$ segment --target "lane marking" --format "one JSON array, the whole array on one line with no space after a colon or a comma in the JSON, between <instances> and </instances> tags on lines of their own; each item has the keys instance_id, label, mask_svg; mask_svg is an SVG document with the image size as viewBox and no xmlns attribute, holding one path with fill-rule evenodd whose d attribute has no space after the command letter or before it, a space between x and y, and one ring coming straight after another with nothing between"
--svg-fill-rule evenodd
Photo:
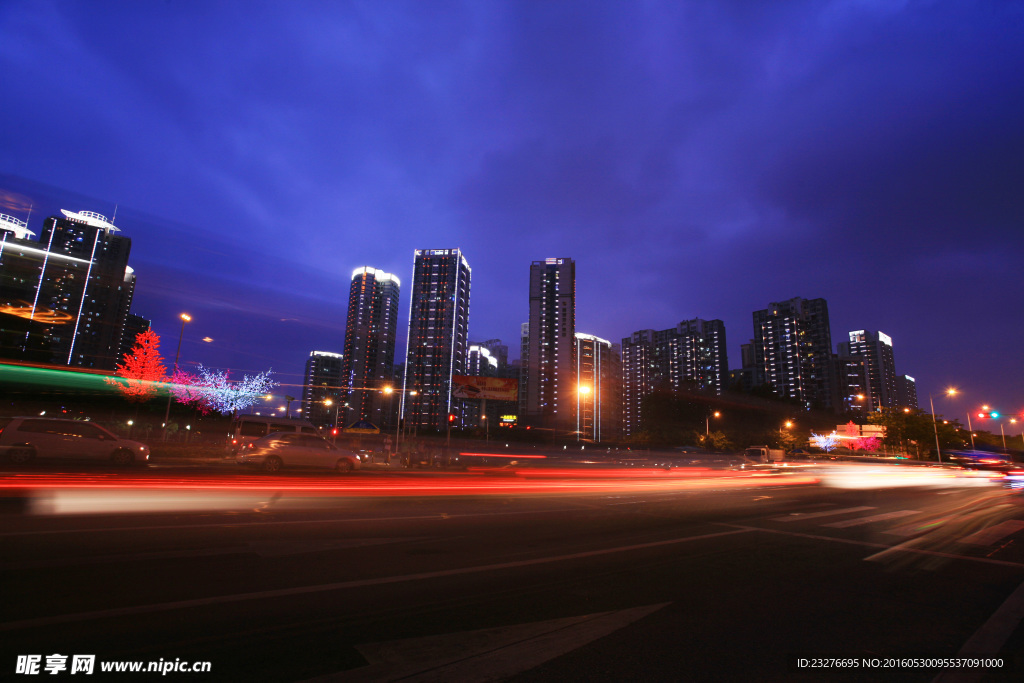
<instances>
[{"instance_id":1,"label":"lane marking","mask_svg":"<svg viewBox=\"0 0 1024 683\"><path fill-rule=\"evenodd\" d=\"M505 680L633 624L670 604L663 603L626 609L522 624L364 644L354 646L370 664L365 666L320 676L309 680L319 682L343 680L349 683L388 681L480 681Z\"/></svg>"},{"instance_id":2,"label":"lane marking","mask_svg":"<svg viewBox=\"0 0 1024 683\"><path fill-rule=\"evenodd\" d=\"M214 548L202 548L79 557L71 557L65 556L46 559L0 562L0 570L17 570L132 562L140 562L164 559L210 557L230 555L256 555L266 559L308 553L321 552L411 541L422 541L422 537L410 537L406 538L358 538L339 540L315 541L288 540L250 541L234 546Z\"/></svg>"},{"instance_id":3,"label":"lane marking","mask_svg":"<svg viewBox=\"0 0 1024 683\"><path fill-rule=\"evenodd\" d=\"M550 510L493 512L481 513L439 513L426 515L300 520L273 520L228 522L224 521L205 523L173 525L158 525L131 527L108 527L77 529L72 528L30 531L0 532L0 537L6 537L95 533L196 529L218 529L256 526L317 524L385 522L398 521L432 520L492 516L503 516L533 514L549 514L561 512L575 512L584 511L591 508L579 506Z\"/></svg>"},{"instance_id":4,"label":"lane marking","mask_svg":"<svg viewBox=\"0 0 1024 683\"><path fill-rule=\"evenodd\" d=\"M788 515L778 517L770 518L771 521L786 522L793 522L822 517L877 509L876 507L870 506L855 507L824 511L812 513L795 513Z\"/></svg>"},{"instance_id":5,"label":"lane marking","mask_svg":"<svg viewBox=\"0 0 1024 683\"><path fill-rule=\"evenodd\" d=\"M876 515L837 522L822 525L822 526L834 528L845 528L862 525L885 520L894 519L911 515L920 514L920 511L912 510L900 510Z\"/></svg>"},{"instance_id":6,"label":"lane marking","mask_svg":"<svg viewBox=\"0 0 1024 683\"><path fill-rule=\"evenodd\" d=\"M1024 619L1024 583L1022 583L963 646L958 653L958 657L973 657L997 655ZM948 669L941 673L934 679L932 683L979 683L986 674L992 670L983 668L965 669Z\"/></svg>"},{"instance_id":7,"label":"lane marking","mask_svg":"<svg viewBox=\"0 0 1024 683\"><path fill-rule=\"evenodd\" d=\"M1024 529L1024 520L1008 520L1001 523L981 530L969 536L958 540L957 542L976 545L990 545L1006 537L1016 533Z\"/></svg>"},{"instance_id":8,"label":"lane marking","mask_svg":"<svg viewBox=\"0 0 1024 683\"><path fill-rule=\"evenodd\" d=\"M747 531L758 531L773 534L827 541L864 547L881 549L882 551L863 559L867 561L874 561L887 553L894 552L904 552L934 556L1024 569L1024 563L969 556L937 551L924 550L903 545L892 546L880 543L847 539L767 528L723 523L717 523L720 525Z\"/></svg>"},{"instance_id":9,"label":"lane marking","mask_svg":"<svg viewBox=\"0 0 1024 683\"><path fill-rule=\"evenodd\" d=\"M727 536L748 533L749 529L739 528L734 530L575 553L523 560L405 575L366 579L228 595L76 613L0 623L0 632L17 630L112 617L126 616L181 609L256 600L318 593L346 589L424 580L560 562L666 546Z\"/></svg>"}]
</instances>

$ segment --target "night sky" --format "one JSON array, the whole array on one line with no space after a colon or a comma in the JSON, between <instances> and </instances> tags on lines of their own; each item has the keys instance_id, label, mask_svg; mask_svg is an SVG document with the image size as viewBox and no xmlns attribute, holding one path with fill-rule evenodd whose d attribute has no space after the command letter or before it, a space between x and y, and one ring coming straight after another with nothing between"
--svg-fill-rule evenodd
<instances>
[{"instance_id":1,"label":"night sky","mask_svg":"<svg viewBox=\"0 0 1024 683\"><path fill-rule=\"evenodd\" d=\"M916 377L922 406L950 384L964 392L958 399L936 398L937 411L955 418L987 401L1004 411L1024 411L1024 286L1024 2L863 1L805 2L307 2L68 2L5 0L0 3L0 211L24 219L31 204L30 230L61 208L110 214L133 241L131 264L139 277L132 311L151 319L172 358L184 310L192 314L182 349L182 361L232 369L233 375L273 368L284 384L298 384L310 349L341 351L350 272L364 264L393 272L403 281L400 357L403 353L413 249L460 247L473 269L470 339L502 338L517 358L519 327L528 317L528 264L547 257L573 257L577 263L577 330L618 342L637 329L665 329L693 316L726 321L730 367L740 367L739 345L753 337L752 311L795 296L828 299L834 346L855 329L881 330L893 337L897 371Z\"/></svg>"}]
</instances>

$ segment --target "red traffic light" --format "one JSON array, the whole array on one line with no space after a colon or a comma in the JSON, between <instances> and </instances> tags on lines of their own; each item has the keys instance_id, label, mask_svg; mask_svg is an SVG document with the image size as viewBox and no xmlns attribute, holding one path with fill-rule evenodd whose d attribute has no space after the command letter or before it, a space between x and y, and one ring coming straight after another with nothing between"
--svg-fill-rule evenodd
<instances>
[{"instance_id":1,"label":"red traffic light","mask_svg":"<svg viewBox=\"0 0 1024 683\"><path fill-rule=\"evenodd\" d=\"M448 419L449 422L454 422L454 421L456 417L454 414L449 414Z\"/></svg>"}]
</instances>

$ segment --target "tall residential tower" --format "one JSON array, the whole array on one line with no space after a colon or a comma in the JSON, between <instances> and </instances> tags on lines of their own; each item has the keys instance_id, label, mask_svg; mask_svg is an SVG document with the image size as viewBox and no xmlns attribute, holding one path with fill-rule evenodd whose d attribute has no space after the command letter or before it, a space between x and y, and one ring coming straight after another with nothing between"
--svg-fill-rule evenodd
<instances>
[{"instance_id":1,"label":"tall residential tower","mask_svg":"<svg viewBox=\"0 0 1024 683\"><path fill-rule=\"evenodd\" d=\"M808 300L797 297L786 301L772 303L769 308L753 312L754 343L756 374L755 383L769 386L778 397L798 400L805 408L837 409L837 393L827 301L821 298Z\"/></svg>"},{"instance_id":2,"label":"tall residential tower","mask_svg":"<svg viewBox=\"0 0 1024 683\"><path fill-rule=\"evenodd\" d=\"M406 369L402 395L401 413L409 424L426 428L445 429L450 414L459 419L458 410L451 397L452 376L464 374L467 360L471 269L460 249L415 250L406 357Z\"/></svg>"},{"instance_id":3,"label":"tall residential tower","mask_svg":"<svg viewBox=\"0 0 1024 683\"><path fill-rule=\"evenodd\" d=\"M526 395L525 413L520 416L525 423L569 432L575 428L577 390L575 320L575 262L569 258L549 258L531 263L529 286L528 358L525 363Z\"/></svg>"},{"instance_id":4,"label":"tall residential tower","mask_svg":"<svg viewBox=\"0 0 1024 683\"><path fill-rule=\"evenodd\" d=\"M370 267L360 267L353 272L350 287L341 379L344 390L343 425L350 425L363 419L379 426L387 424L385 418L390 411L385 409L394 401L391 395L385 396L385 389L395 390L392 384L400 290L400 281L395 275Z\"/></svg>"}]
</instances>

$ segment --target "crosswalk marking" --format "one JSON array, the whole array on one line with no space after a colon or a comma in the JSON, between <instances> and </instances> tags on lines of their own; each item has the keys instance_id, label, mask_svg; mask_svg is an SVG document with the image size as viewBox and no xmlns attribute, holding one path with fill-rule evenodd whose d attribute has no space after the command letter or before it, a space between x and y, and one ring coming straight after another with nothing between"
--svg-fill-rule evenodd
<instances>
[{"instance_id":1,"label":"crosswalk marking","mask_svg":"<svg viewBox=\"0 0 1024 683\"><path fill-rule=\"evenodd\" d=\"M898 518L910 515L919 514L919 511L913 510L900 510L886 513L826 524L822 526L834 528L844 528L892 519Z\"/></svg>"},{"instance_id":2,"label":"crosswalk marking","mask_svg":"<svg viewBox=\"0 0 1024 683\"><path fill-rule=\"evenodd\" d=\"M877 508L870 506L861 506L811 513L798 513L772 518L771 521L786 522L791 522L800 521L827 516L872 510Z\"/></svg>"},{"instance_id":3,"label":"crosswalk marking","mask_svg":"<svg viewBox=\"0 0 1024 683\"><path fill-rule=\"evenodd\" d=\"M1024 520L1008 520L1001 523L981 530L971 535L958 540L962 543L978 545L990 545L1008 536L1016 533L1024 529Z\"/></svg>"}]
</instances>

